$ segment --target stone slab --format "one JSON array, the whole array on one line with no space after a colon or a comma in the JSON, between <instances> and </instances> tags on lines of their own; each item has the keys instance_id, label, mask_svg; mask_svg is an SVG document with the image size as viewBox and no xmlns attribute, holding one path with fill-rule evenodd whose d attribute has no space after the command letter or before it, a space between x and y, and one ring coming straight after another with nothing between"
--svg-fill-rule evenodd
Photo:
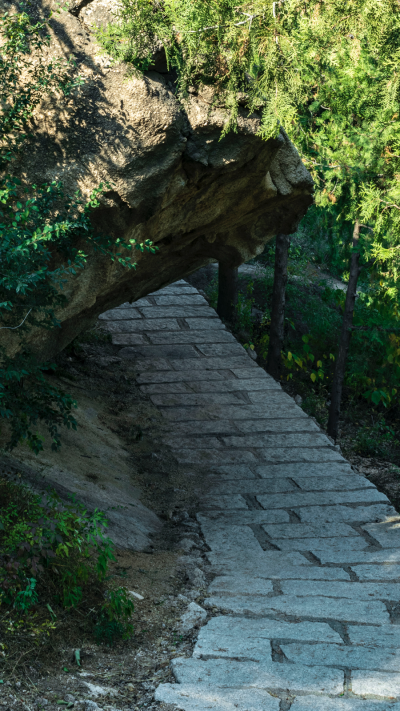
<instances>
[{"instance_id":1,"label":"stone slab","mask_svg":"<svg viewBox=\"0 0 400 711\"><path fill-rule=\"evenodd\" d=\"M177 460L177 461L183 464L198 464L217 465L230 463L256 463L257 460L253 453L243 450L234 450L222 449L218 451L212 450L195 450L188 449L186 450L178 450L173 453Z\"/></svg>"},{"instance_id":2,"label":"stone slab","mask_svg":"<svg viewBox=\"0 0 400 711\"><path fill-rule=\"evenodd\" d=\"M289 522L289 514L286 510L277 509L268 511L254 510L242 511L240 515L240 521L243 525L267 523L282 523ZM197 518L201 524L205 519L210 520L218 520L226 526L233 525L237 525L237 515L227 511L210 512L211 511L204 514L197 514Z\"/></svg>"},{"instance_id":3,"label":"stone slab","mask_svg":"<svg viewBox=\"0 0 400 711\"><path fill-rule=\"evenodd\" d=\"M344 475L340 475L333 477L325 477L321 479L320 477L297 477L295 474L292 478L302 490L308 491L345 490L349 491L358 489L369 488L374 488L374 485L365 477L351 473ZM349 501L351 501L351 496L349 493Z\"/></svg>"},{"instance_id":4,"label":"stone slab","mask_svg":"<svg viewBox=\"0 0 400 711\"><path fill-rule=\"evenodd\" d=\"M201 358L193 346L189 345L174 345L170 346L166 345L157 346L153 345L147 345L143 346L136 346L123 348L119 352L119 356L125 359L155 358L158 357L167 359L174 358L186 359Z\"/></svg>"},{"instance_id":5,"label":"stone slab","mask_svg":"<svg viewBox=\"0 0 400 711\"><path fill-rule=\"evenodd\" d=\"M251 436L250 435L225 437L223 440L226 446L235 447L292 448L296 448L319 447L326 448L327 445L331 446L326 436L319 433L284 433L280 434L259 434Z\"/></svg>"},{"instance_id":6,"label":"stone slab","mask_svg":"<svg viewBox=\"0 0 400 711\"><path fill-rule=\"evenodd\" d=\"M276 576L276 572L281 570L286 567L292 568L297 566L302 567L314 567L310 561L299 553L285 553L275 550L246 552L245 549L232 549L228 551L207 552L206 555L208 559L213 567L213 572L218 575L224 574L229 575L241 575L274 579L280 576Z\"/></svg>"},{"instance_id":7,"label":"stone slab","mask_svg":"<svg viewBox=\"0 0 400 711\"><path fill-rule=\"evenodd\" d=\"M261 393L254 392L249 394L250 401L255 404L265 401L265 396ZM281 398L282 398L281 402L291 403L297 409L302 411L301 408L296 405L293 399L288 395L282 391L283 392L279 393Z\"/></svg>"},{"instance_id":8,"label":"stone slab","mask_svg":"<svg viewBox=\"0 0 400 711\"><path fill-rule=\"evenodd\" d=\"M396 625L372 626L360 625L362 626L354 626L350 625L347 630L351 644L374 648L375 647L394 647L400 649L400 626Z\"/></svg>"},{"instance_id":9,"label":"stone slab","mask_svg":"<svg viewBox=\"0 0 400 711\"><path fill-rule=\"evenodd\" d=\"M382 550L364 552L362 551L358 552L356 551L330 552L316 551L316 555L322 564L331 563L338 563L342 565L348 565L352 566L356 564L381 563L400 563L400 550L392 549L386 549Z\"/></svg>"},{"instance_id":10,"label":"stone slab","mask_svg":"<svg viewBox=\"0 0 400 711\"><path fill-rule=\"evenodd\" d=\"M141 305L146 306L151 305L151 303L149 299L145 297L142 298L135 301L131 304L128 302L126 302L117 307L116 308L116 309L120 309L133 308Z\"/></svg>"},{"instance_id":11,"label":"stone slab","mask_svg":"<svg viewBox=\"0 0 400 711\"><path fill-rule=\"evenodd\" d=\"M256 390L265 390L263 391L277 390L279 386L273 381L261 378L257 380L253 378L250 380L229 379L231 380L221 379L217 384L211 381L193 382L193 389L197 392L207 393L210 392L230 392Z\"/></svg>"},{"instance_id":12,"label":"stone slab","mask_svg":"<svg viewBox=\"0 0 400 711\"><path fill-rule=\"evenodd\" d=\"M253 551L257 553L262 553L262 549L253 532L248 526L239 525L227 527L212 523L203 523L202 530L206 542L214 554L219 551L224 555L233 550L238 552L242 549L246 549L250 554Z\"/></svg>"},{"instance_id":13,"label":"stone slab","mask_svg":"<svg viewBox=\"0 0 400 711\"><path fill-rule=\"evenodd\" d=\"M400 650L392 647L387 649L379 648L373 649L357 646L317 643L310 645L295 643L287 644L283 643L281 647L284 654L290 662L303 664L311 666L324 666L381 671L400 672Z\"/></svg>"},{"instance_id":14,"label":"stone slab","mask_svg":"<svg viewBox=\"0 0 400 711\"><path fill-rule=\"evenodd\" d=\"M311 581L297 580L299 581L282 582L281 588L284 594L299 596L323 596L339 598L345 598L357 600L379 600L400 601L400 584L394 583L376 583L342 582L332 581L328 582L320 581Z\"/></svg>"},{"instance_id":15,"label":"stone slab","mask_svg":"<svg viewBox=\"0 0 400 711\"><path fill-rule=\"evenodd\" d=\"M173 306L177 305L182 306L193 306L200 305L204 307L208 307L208 303L204 297L198 293L188 294L184 293L172 294L155 293L154 300L157 306Z\"/></svg>"},{"instance_id":16,"label":"stone slab","mask_svg":"<svg viewBox=\"0 0 400 711\"><path fill-rule=\"evenodd\" d=\"M192 371L193 370L228 370L232 367L242 366L244 365L247 367L253 363L254 368L258 367L255 362L249 360L248 356L234 356L236 357L224 358L208 358L204 357L199 359L188 360L184 362L171 360L171 364L173 369L181 371L186 370Z\"/></svg>"},{"instance_id":17,"label":"stone slab","mask_svg":"<svg viewBox=\"0 0 400 711\"><path fill-rule=\"evenodd\" d=\"M238 405L240 401L235 393L223 393L193 394L182 395L180 394L152 395L151 399L154 404L160 407L177 407L182 406L189 407L217 404L216 405L234 404Z\"/></svg>"},{"instance_id":18,"label":"stone slab","mask_svg":"<svg viewBox=\"0 0 400 711\"><path fill-rule=\"evenodd\" d=\"M122 308L112 309L100 315L99 319L109 322L110 321L128 320L135 319L141 319L142 317L138 310L134 308L130 307L131 308Z\"/></svg>"},{"instance_id":19,"label":"stone slab","mask_svg":"<svg viewBox=\"0 0 400 711\"><path fill-rule=\"evenodd\" d=\"M186 285L169 285L157 291L149 293L149 296L153 296L155 297L161 295L179 295L198 294L198 290L191 286L186 283Z\"/></svg>"},{"instance_id":20,"label":"stone slab","mask_svg":"<svg viewBox=\"0 0 400 711\"><path fill-rule=\"evenodd\" d=\"M237 421L236 426L239 431L244 434L259 432L279 433L283 434L295 432L301 432L305 433L312 432L319 433L319 429L315 423L312 420L303 418L285 418L271 419L264 419L260 418L241 421L242 420Z\"/></svg>"},{"instance_id":21,"label":"stone slab","mask_svg":"<svg viewBox=\"0 0 400 711\"><path fill-rule=\"evenodd\" d=\"M187 305L177 306L152 306L146 307L140 307L140 312L144 318L150 320L168 318L181 318L214 319L219 320L215 311L207 306L191 306Z\"/></svg>"},{"instance_id":22,"label":"stone slab","mask_svg":"<svg viewBox=\"0 0 400 711\"><path fill-rule=\"evenodd\" d=\"M210 317L194 317L188 318L187 314L184 316L186 324L189 326L189 329L194 331L199 330L220 329L224 329L226 328L218 318L212 318L212 314Z\"/></svg>"},{"instance_id":23,"label":"stone slab","mask_svg":"<svg viewBox=\"0 0 400 711\"><path fill-rule=\"evenodd\" d=\"M307 696L303 697L297 697L291 706L289 711L400 711L400 703L394 701L370 700L363 700L355 698L330 698L318 696Z\"/></svg>"},{"instance_id":24,"label":"stone slab","mask_svg":"<svg viewBox=\"0 0 400 711\"><path fill-rule=\"evenodd\" d=\"M177 331L181 329L178 323L175 319L158 319L152 320L151 329L149 326L149 320L142 318L137 320L121 321L113 321L107 322L107 329L114 333L118 333L156 330L157 331L161 330L170 331Z\"/></svg>"},{"instance_id":25,"label":"stone slab","mask_svg":"<svg viewBox=\"0 0 400 711\"><path fill-rule=\"evenodd\" d=\"M352 690L354 694L365 696L374 696L391 697L391 698L400 696L400 674L393 674L368 670L370 671L352 671Z\"/></svg>"},{"instance_id":26,"label":"stone slab","mask_svg":"<svg viewBox=\"0 0 400 711\"><path fill-rule=\"evenodd\" d=\"M257 378L255 379L261 378L269 380L274 382L277 384L275 380L265 372L266 371L259 367L256 368L252 367L249 368L244 367L240 368L230 368L232 374L239 379L248 379Z\"/></svg>"},{"instance_id":27,"label":"stone slab","mask_svg":"<svg viewBox=\"0 0 400 711\"><path fill-rule=\"evenodd\" d=\"M219 330L190 331L186 330L159 333L151 330L149 327L148 334L149 341L154 344L163 345L181 344L218 343L230 343L234 338L229 331Z\"/></svg>"},{"instance_id":28,"label":"stone slab","mask_svg":"<svg viewBox=\"0 0 400 711\"><path fill-rule=\"evenodd\" d=\"M352 569L359 579L361 581L374 581L372 580L389 581L396 580L400 581L400 564L392 563L394 564L389 563L385 564L357 565L352 566Z\"/></svg>"},{"instance_id":29,"label":"stone slab","mask_svg":"<svg viewBox=\"0 0 400 711\"><path fill-rule=\"evenodd\" d=\"M239 354L247 355L246 351L236 340L235 343L223 344L199 344L198 347L199 351L206 357L222 357L234 355Z\"/></svg>"},{"instance_id":30,"label":"stone slab","mask_svg":"<svg viewBox=\"0 0 400 711\"><path fill-rule=\"evenodd\" d=\"M378 541L381 546L385 548L400 548L400 517L396 516L388 521L377 523L373 523L363 526L364 530L368 532L374 539Z\"/></svg>"},{"instance_id":31,"label":"stone slab","mask_svg":"<svg viewBox=\"0 0 400 711\"><path fill-rule=\"evenodd\" d=\"M234 433L238 431L233 421L220 420L212 421L204 421L177 422L172 424L169 429L172 435L199 435L222 434ZM250 475L249 473L250 478L255 478L255 476L249 469Z\"/></svg>"},{"instance_id":32,"label":"stone slab","mask_svg":"<svg viewBox=\"0 0 400 711\"><path fill-rule=\"evenodd\" d=\"M229 371L209 370L203 369L205 370L188 371L185 369L182 371L176 371L171 369L167 371L161 370L154 372L143 372L137 376L136 381L139 385L158 384L180 382L192 382L205 380L210 381L218 381L222 378L233 378ZM225 374L222 376L222 372Z\"/></svg>"},{"instance_id":33,"label":"stone slab","mask_svg":"<svg viewBox=\"0 0 400 711\"><path fill-rule=\"evenodd\" d=\"M291 448L264 448L260 450L260 456L262 456L264 460L271 463L276 462L318 462L339 461L342 459L340 455L336 450L330 449L328 447L308 448L293 447Z\"/></svg>"},{"instance_id":34,"label":"stone slab","mask_svg":"<svg viewBox=\"0 0 400 711\"><path fill-rule=\"evenodd\" d=\"M360 523L370 521L385 520L394 510L392 506L385 504L372 504L368 506L356 506L348 505L304 507L298 509L293 506L293 510L302 522L317 523L323 520L331 522L336 521L341 521L351 523Z\"/></svg>"},{"instance_id":35,"label":"stone slab","mask_svg":"<svg viewBox=\"0 0 400 711\"><path fill-rule=\"evenodd\" d=\"M350 575L344 570L340 568L326 568L315 566L282 566L275 569L265 570L264 572L260 572L250 579L246 576L240 575L222 575L215 578L208 589L210 594L229 595L255 595L257 596L269 594L269 586L265 586L265 582L272 580L297 580L302 579L306 580L345 581L350 581Z\"/></svg>"},{"instance_id":36,"label":"stone slab","mask_svg":"<svg viewBox=\"0 0 400 711\"><path fill-rule=\"evenodd\" d=\"M145 372L161 371L162 372L168 371L172 371L172 367L170 363L165 359L159 358L149 358L147 359L138 359L135 363L136 372L139 374L144 371Z\"/></svg>"},{"instance_id":37,"label":"stone slab","mask_svg":"<svg viewBox=\"0 0 400 711\"><path fill-rule=\"evenodd\" d=\"M327 491L317 492L307 492L299 491L292 494L286 494L282 496L275 495L265 496L258 496L257 499L264 508L280 508L306 506L304 507L339 504L344 504L349 501L349 492L331 492ZM351 502L370 503L375 503L383 502L388 503L387 497L381 492L374 488L351 492Z\"/></svg>"},{"instance_id":38,"label":"stone slab","mask_svg":"<svg viewBox=\"0 0 400 711\"><path fill-rule=\"evenodd\" d=\"M236 493L249 494L253 495L258 494L288 492L297 490L293 482L289 479L280 478L282 479L276 480L271 479L263 481L253 479L241 481L224 481L223 483L214 485L211 489L213 494L226 493Z\"/></svg>"},{"instance_id":39,"label":"stone slab","mask_svg":"<svg viewBox=\"0 0 400 711\"><path fill-rule=\"evenodd\" d=\"M221 466L216 466L208 470L209 472L210 481L214 481L217 483L222 480L224 481L237 480L258 479L257 475L251 470L255 467L251 467L243 465L225 465ZM200 427L204 426L206 427L215 425L218 426L218 422L214 422L188 423L188 427ZM178 423L175 427L185 426Z\"/></svg>"},{"instance_id":40,"label":"stone slab","mask_svg":"<svg viewBox=\"0 0 400 711\"><path fill-rule=\"evenodd\" d=\"M301 486L299 478L317 477L320 478L334 478L353 473L348 463L344 461L336 462L308 463L297 462L289 464L284 464L258 465L254 470L256 474L262 478L275 478L279 476L296 478Z\"/></svg>"},{"instance_id":41,"label":"stone slab","mask_svg":"<svg viewBox=\"0 0 400 711\"><path fill-rule=\"evenodd\" d=\"M310 642L322 642L341 643L342 639L328 624L307 622L299 623L287 623L274 620L268 620L240 619L224 616L212 619L217 624L204 626L200 630L197 642L193 652L193 658L210 659L227 658L251 661L271 660L271 641L275 640L281 645L287 640L302 640ZM330 645L324 644L324 650Z\"/></svg>"},{"instance_id":42,"label":"stone slab","mask_svg":"<svg viewBox=\"0 0 400 711\"><path fill-rule=\"evenodd\" d=\"M196 684L200 682L205 686L237 687L241 688L278 689L295 691L316 692L328 694L334 694L343 692L343 674L340 670L314 669L301 665L280 664L265 660L261 663L245 662L239 662L232 660L211 660L207 661L177 658L173 660L172 665L174 675L178 682L184 684Z\"/></svg>"},{"instance_id":43,"label":"stone slab","mask_svg":"<svg viewBox=\"0 0 400 711\"><path fill-rule=\"evenodd\" d=\"M194 421L215 419L249 420L260 417L272 416L270 409L249 406L244 404L240 405L219 405L213 404L209 406L205 405L196 408L183 406L170 411L164 411L163 414L170 419L181 421L193 420ZM290 407L275 408L275 418L277 421L280 417L285 418L293 416L293 412ZM200 359L194 362L202 365L203 361ZM189 361L181 361L183 367Z\"/></svg>"},{"instance_id":44,"label":"stone slab","mask_svg":"<svg viewBox=\"0 0 400 711\"><path fill-rule=\"evenodd\" d=\"M201 683L192 685L186 684L160 684L155 693L155 700L188 711L279 711L280 705L280 699L272 696L266 691L255 689L232 689L206 686Z\"/></svg>"},{"instance_id":45,"label":"stone slab","mask_svg":"<svg viewBox=\"0 0 400 711\"><path fill-rule=\"evenodd\" d=\"M389 624L389 616L385 604L379 601L361 601L345 598L337 599L319 596L313 596L308 598L291 595L279 595L271 598L263 597L247 597L243 596L231 597L213 596L205 600L204 606L208 608L214 607L235 614L243 615L250 614L261 616L265 616L272 613L285 615L297 618L321 620L331 619L347 623L353 622L360 623L370 623L371 619L381 624Z\"/></svg>"},{"instance_id":46,"label":"stone slab","mask_svg":"<svg viewBox=\"0 0 400 711\"><path fill-rule=\"evenodd\" d=\"M282 551L293 551L297 550L301 551L326 552L335 551L339 552L358 551L362 551L368 549L368 544L362 537L342 538L334 537L336 538L302 538L298 540L292 539L271 539L274 544Z\"/></svg>"},{"instance_id":47,"label":"stone slab","mask_svg":"<svg viewBox=\"0 0 400 711\"><path fill-rule=\"evenodd\" d=\"M301 524L293 523L291 524L263 525L264 531L273 539L292 539L318 537L339 537L358 536L357 532L351 527L345 524L336 522L328 523L322 522L314 525L308 524Z\"/></svg>"}]
</instances>

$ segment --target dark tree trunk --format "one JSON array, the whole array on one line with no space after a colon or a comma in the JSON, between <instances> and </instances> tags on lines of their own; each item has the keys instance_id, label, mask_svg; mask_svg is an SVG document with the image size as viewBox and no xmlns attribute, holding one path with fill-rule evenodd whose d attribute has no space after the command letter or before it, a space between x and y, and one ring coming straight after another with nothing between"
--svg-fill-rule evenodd
<instances>
[{"instance_id":1,"label":"dark tree trunk","mask_svg":"<svg viewBox=\"0 0 400 711\"><path fill-rule=\"evenodd\" d=\"M217 312L221 319L231 322L235 321L236 309L238 289L238 267L232 267L223 262L219 262L218 283L218 293Z\"/></svg>"},{"instance_id":2,"label":"dark tree trunk","mask_svg":"<svg viewBox=\"0 0 400 711\"><path fill-rule=\"evenodd\" d=\"M290 236L281 234L277 234L276 239L275 263L272 305L270 335L267 360L267 370L270 375L279 380L281 368L281 353L283 345L284 335L284 324L285 302L287 278L288 256L290 241Z\"/></svg>"},{"instance_id":3,"label":"dark tree trunk","mask_svg":"<svg viewBox=\"0 0 400 711\"><path fill-rule=\"evenodd\" d=\"M327 430L329 435L336 441L338 433L341 399L347 356L350 342L354 308L356 299L357 282L361 270L359 264L359 253L357 249L360 231L360 224L358 220L354 224L353 239L353 250L350 262L350 276L347 289L344 313L337 360L336 360L331 393L331 400Z\"/></svg>"}]
</instances>

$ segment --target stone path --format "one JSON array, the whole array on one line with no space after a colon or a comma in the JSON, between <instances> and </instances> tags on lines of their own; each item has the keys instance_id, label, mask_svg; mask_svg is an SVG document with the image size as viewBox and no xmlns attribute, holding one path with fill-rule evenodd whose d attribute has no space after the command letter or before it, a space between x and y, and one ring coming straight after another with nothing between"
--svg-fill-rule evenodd
<instances>
[{"instance_id":1,"label":"stone path","mask_svg":"<svg viewBox=\"0 0 400 711\"><path fill-rule=\"evenodd\" d=\"M192 658L175 658L173 669L177 683L160 685L155 698L188 711L400 711L400 580L399 517L386 498L367 480L356 473L316 425L249 356L197 291L182 280L131 305L126 304L103 315L123 356L135 358L139 384L171 425L167 441L181 464L200 467L212 486L198 516L209 551L208 556L214 575L205 604L212 615L200 631Z\"/></svg>"}]
</instances>

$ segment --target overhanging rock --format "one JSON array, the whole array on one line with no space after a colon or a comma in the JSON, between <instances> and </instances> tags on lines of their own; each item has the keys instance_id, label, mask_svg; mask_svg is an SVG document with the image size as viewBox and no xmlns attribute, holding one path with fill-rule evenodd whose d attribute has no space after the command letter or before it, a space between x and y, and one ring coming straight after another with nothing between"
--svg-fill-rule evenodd
<instances>
[{"instance_id":1,"label":"overhanging rock","mask_svg":"<svg viewBox=\"0 0 400 711\"><path fill-rule=\"evenodd\" d=\"M262 252L264 244L278 232L293 233L312 200L312 180L293 145L282 130L278 138L264 141L257 135L261 117L240 110L237 132L220 139L226 115L223 108L213 108L208 90L191 94L184 107L178 102L168 73L148 72L142 77L129 77L126 67L110 63L94 40L89 27L78 12L63 12L51 20L53 36L49 54L73 55L86 81L78 96L66 102L58 99L39 109L35 121L33 142L23 157L21 167L26 179L36 183L58 179L64 183L66 193L72 194L78 187L86 196L101 182L113 185L93 218L96 228L119 239L152 240L159 249L156 255L138 253L137 271L129 270L97 253L90 256L87 268L69 280L64 289L68 303L56 313L62 327L51 331L33 328L28 337L30 347L43 359L50 357L66 346L77 334L92 324L99 314L124 302L135 300L190 273L213 260L224 260L235 266ZM10 354L20 348L19 333L3 330L2 340ZM96 12L95 2L82 4Z\"/></svg>"}]
</instances>

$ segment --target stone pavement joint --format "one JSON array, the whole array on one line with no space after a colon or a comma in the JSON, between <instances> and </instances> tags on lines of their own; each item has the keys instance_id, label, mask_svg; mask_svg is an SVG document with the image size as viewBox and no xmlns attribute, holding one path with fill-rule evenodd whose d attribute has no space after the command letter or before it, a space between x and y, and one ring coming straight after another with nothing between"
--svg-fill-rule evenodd
<instances>
[{"instance_id":1,"label":"stone pavement joint","mask_svg":"<svg viewBox=\"0 0 400 711\"><path fill-rule=\"evenodd\" d=\"M142 392L158 407L163 419L163 437L178 462L194 469L207 485L207 495L202 495L197 516L208 550L209 571L212 576L204 606L210 616L199 633L192 657L173 660L174 684L162 684L155 690L155 700L189 711L400 711L400 629L398 613L400 597L400 518L386 497L350 466L315 423L256 362L252 360L196 289L181 280L132 304L126 303L101 315L101 322L120 349L120 356L133 361Z\"/></svg>"}]
</instances>

